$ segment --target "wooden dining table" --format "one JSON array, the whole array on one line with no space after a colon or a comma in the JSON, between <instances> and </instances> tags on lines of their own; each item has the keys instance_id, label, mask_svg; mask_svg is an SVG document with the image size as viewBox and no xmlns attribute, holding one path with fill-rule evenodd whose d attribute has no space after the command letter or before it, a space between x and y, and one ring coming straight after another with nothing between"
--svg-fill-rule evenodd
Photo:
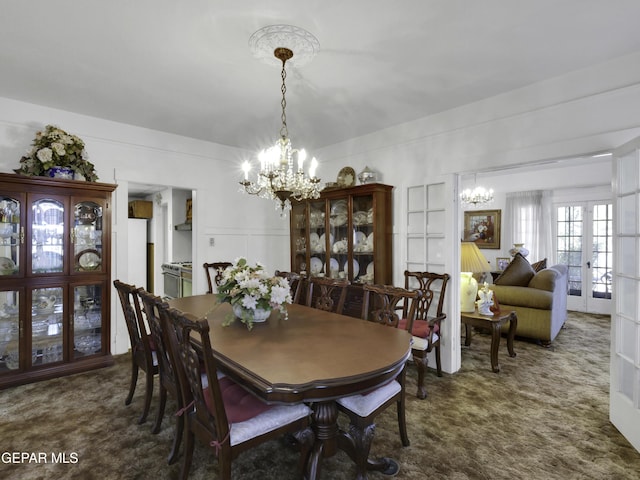
<instances>
[{"instance_id":1,"label":"wooden dining table","mask_svg":"<svg viewBox=\"0 0 640 480\"><path fill-rule=\"evenodd\" d=\"M212 350L219 369L264 401L271 404L310 403L313 409L312 417L316 440L307 468L307 478L314 479L319 476L320 458L333 456L340 448L352 457L356 447L350 435L339 428L336 398L366 392L397 377L409 358L411 336L407 331L295 304L287 306L288 318L274 311L265 323L256 323L250 331L238 319L226 327L222 325L233 316L231 305L217 302L216 295L206 294L173 299L168 302L171 307L209 321ZM368 469L385 471L398 464L391 458L369 459Z\"/></svg>"}]
</instances>

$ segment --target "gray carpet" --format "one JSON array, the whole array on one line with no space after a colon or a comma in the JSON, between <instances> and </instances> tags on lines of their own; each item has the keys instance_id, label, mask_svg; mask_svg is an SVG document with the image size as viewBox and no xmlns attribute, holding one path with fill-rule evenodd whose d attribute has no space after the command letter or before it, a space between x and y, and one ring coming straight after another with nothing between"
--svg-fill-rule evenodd
<instances>
[{"instance_id":1,"label":"gray carpet","mask_svg":"<svg viewBox=\"0 0 640 480\"><path fill-rule=\"evenodd\" d=\"M397 478L410 479L640 479L640 456L608 421L609 357L609 317L571 313L568 322L549 350L524 340L515 341L516 358L508 358L504 338L500 350L501 374L490 372L489 336L477 332L470 347L462 347L462 368L458 373L437 378L432 371L427 377L429 398L418 401L415 394L415 366L408 366L407 414L411 447L401 448L394 407L380 416L372 449L374 454L396 457L402 469ZM124 406L130 374L128 355L117 356L115 366L97 371L9 389L0 392L0 443L2 452L44 453L48 463L8 464L0 461L0 479L172 479L178 477L179 465L166 466L171 439L173 419L167 414L160 435L149 434L156 406L155 397L150 418L143 426L136 423L141 410L144 387L141 378L131 406ZM275 440L243 454L234 462L233 479L278 480L295 478L297 454ZM322 478L326 480L352 479L355 472L348 457L341 453L322 462ZM217 479L216 462L208 450L198 445L190 479ZM68 463L51 463L51 454L65 454ZM372 473L370 479L383 479L383 475ZM170 401L167 410L175 408Z\"/></svg>"}]
</instances>

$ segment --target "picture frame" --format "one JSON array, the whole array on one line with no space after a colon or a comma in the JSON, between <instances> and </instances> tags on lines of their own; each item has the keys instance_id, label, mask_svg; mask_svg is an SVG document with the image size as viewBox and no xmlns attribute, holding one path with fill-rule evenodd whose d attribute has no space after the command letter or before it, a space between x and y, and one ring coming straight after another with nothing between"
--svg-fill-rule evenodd
<instances>
[{"instance_id":1,"label":"picture frame","mask_svg":"<svg viewBox=\"0 0 640 480\"><path fill-rule=\"evenodd\" d=\"M504 271L512 259L508 257L496 257L496 262L497 270L500 271Z\"/></svg>"},{"instance_id":2,"label":"picture frame","mask_svg":"<svg viewBox=\"0 0 640 480\"><path fill-rule=\"evenodd\" d=\"M501 210L478 210L474 211L464 211L464 232L463 241L470 241L476 243L479 248L486 249L500 249L500 243Z\"/></svg>"}]
</instances>

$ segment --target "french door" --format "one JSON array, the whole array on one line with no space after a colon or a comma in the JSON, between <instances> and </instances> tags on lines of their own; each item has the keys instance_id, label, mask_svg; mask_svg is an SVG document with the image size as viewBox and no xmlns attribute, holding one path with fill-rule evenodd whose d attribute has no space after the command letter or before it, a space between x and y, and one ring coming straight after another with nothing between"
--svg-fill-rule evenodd
<instances>
[{"instance_id":1,"label":"french door","mask_svg":"<svg viewBox=\"0 0 640 480\"><path fill-rule=\"evenodd\" d=\"M614 307L611 324L610 385L610 420L639 452L640 449L640 261L640 137L636 139L616 149L613 155L613 185L615 220L614 240L616 245L613 281Z\"/></svg>"},{"instance_id":2,"label":"french door","mask_svg":"<svg viewBox=\"0 0 640 480\"><path fill-rule=\"evenodd\" d=\"M599 201L601 202L575 202L556 206L556 247L557 263L568 265L569 277L567 308L570 310L593 313L611 314L613 259L613 207L611 202Z\"/></svg>"}]
</instances>

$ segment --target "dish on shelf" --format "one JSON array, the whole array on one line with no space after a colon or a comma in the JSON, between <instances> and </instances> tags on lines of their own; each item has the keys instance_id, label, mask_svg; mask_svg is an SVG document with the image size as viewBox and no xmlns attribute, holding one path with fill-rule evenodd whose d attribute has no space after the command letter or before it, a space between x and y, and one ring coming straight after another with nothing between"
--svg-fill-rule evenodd
<instances>
[{"instance_id":1,"label":"dish on shelf","mask_svg":"<svg viewBox=\"0 0 640 480\"><path fill-rule=\"evenodd\" d=\"M339 172L337 178L337 182L339 186L344 187L351 187L355 185L355 181L356 177L355 170L351 167L346 166L342 168Z\"/></svg>"},{"instance_id":2,"label":"dish on shelf","mask_svg":"<svg viewBox=\"0 0 640 480\"><path fill-rule=\"evenodd\" d=\"M342 239L344 240L337 241L333 244L332 249L333 253L346 253L348 249L348 247L346 239Z\"/></svg>"},{"instance_id":3,"label":"dish on shelf","mask_svg":"<svg viewBox=\"0 0 640 480\"><path fill-rule=\"evenodd\" d=\"M352 263L353 278L356 278L359 274L360 266L359 268L359 263L354 259L353 258ZM349 270L348 259L344 264L343 269L345 272L349 272Z\"/></svg>"},{"instance_id":4,"label":"dish on shelf","mask_svg":"<svg viewBox=\"0 0 640 480\"><path fill-rule=\"evenodd\" d=\"M373 277L374 273L374 262L371 262L367 265L366 270L366 274L371 277Z\"/></svg>"},{"instance_id":5,"label":"dish on shelf","mask_svg":"<svg viewBox=\"0 0 640 480\"><path fill-rule=\"evenodd\" d=\"M369 249L369 250L373 250L374 244L374 235L372 231L367 237L366 243Z\"/></svg>"},{"instance_id":6,"label":"dish on shelf","mask_svg":"<svg viewBox=\"0 0 640 480\"><path fill-rule=\"evenodd\" d=\"M76 263L80 266L82 270L94 270L98 268L101 264L101 258L100 254L97 250L93 249L88 249L82 251L76 255Z\"/></svg>"},{"instance_id":7,"label":"dish on shelf","mask_svg":"<svg viewBox=\"0 0 640 480\"><path fill-rule=\"evenodd\" d=\"M355 231L354 234L354 245L363 244L367 242L367 238L366 234L360 231Z\"/></svg>"},{"instance_id":8,"label":"dish on shelf","mask_svg":"<svg viewBox=\"0 0 640 480\"><path fill-rule=\"evenodd\" d=\"M369 223L368 218L367 212L361 211L355 211L353 215L353 221L354 225L358 226L361 225L365 225Z\"/></svg>"},{"instance_id":9,"label":"dish on shelf","mask_svg":"<svg viewBox=\"0 0 640 480\"><path fill-rule=\"evenodd\" d=\"M340 214L331 215L330 220L330 225L335 227L344 225L347 223L347 219L348 217L346 213L338 213Z\"/></svg>"},{"instance_id":10,"label":"dish on shelf","mask_svg":"<svg viewBox=\"0 0 640 480\"><path fill-rule=\"evenodd\" d=\"M322 272L323 268L323 262L317 257L311 257L310 262L310 270L311 274L313 274L317 275L317 274Z\"/></svg>"},{"instance_id":11,"label":"dish on shelf","mask_svg":"<svg viewBox=\"0 0 640 480\"><path fill-rule=\"evenodd\" d=\"M332 204L331 209L331 214L334 215L338 215L340 214L347 215L348 211L348 207L347 202L346 200L337 200Z\"/></svg>"},{"instance_id":12,"label":"dish on shelf","mask_svg":"<svg viewBox=\"0 0 640 480\"><path fill-rule=\"evenodd\" d=\"M10 275L16 272L17 268L15 263L12 259L5 257L0 257L0 275Z\"/></svg>"},{"instance_id":13,"label":"dish on shelf","mask_svg":"<svg viewBox=\"0 0 640 480\"><path fill-rule=\"evenodd\" d=\"M339 271L339 263L337 259L333 258L331 258L330 261L330 272L335 272Z\"/></svg>"},{"instance_id":14,"label":"dish on shelf","mask_svg":"<svg viewBox=\"0 0 640 480\"><path fill-rule=\"evenodd\" d=\"M310 212L309 223L311 227L320 227L324 225L324 219L325 215L323 211L312 209Z\"/></svg>"},{"instance_id":15,"label":"dish on shelf","mask_svg":"<svg viewBox=\"0 0 640 480\"><path fill-rule=\"evenodd\" d=\"M321 251L324 252L326 247L326 239L325 234L321 234L319 238ZM334 238L333 234L329 233L329 251L331 251L331 249L334 243Z\"/></svg>"}]
</instances>

